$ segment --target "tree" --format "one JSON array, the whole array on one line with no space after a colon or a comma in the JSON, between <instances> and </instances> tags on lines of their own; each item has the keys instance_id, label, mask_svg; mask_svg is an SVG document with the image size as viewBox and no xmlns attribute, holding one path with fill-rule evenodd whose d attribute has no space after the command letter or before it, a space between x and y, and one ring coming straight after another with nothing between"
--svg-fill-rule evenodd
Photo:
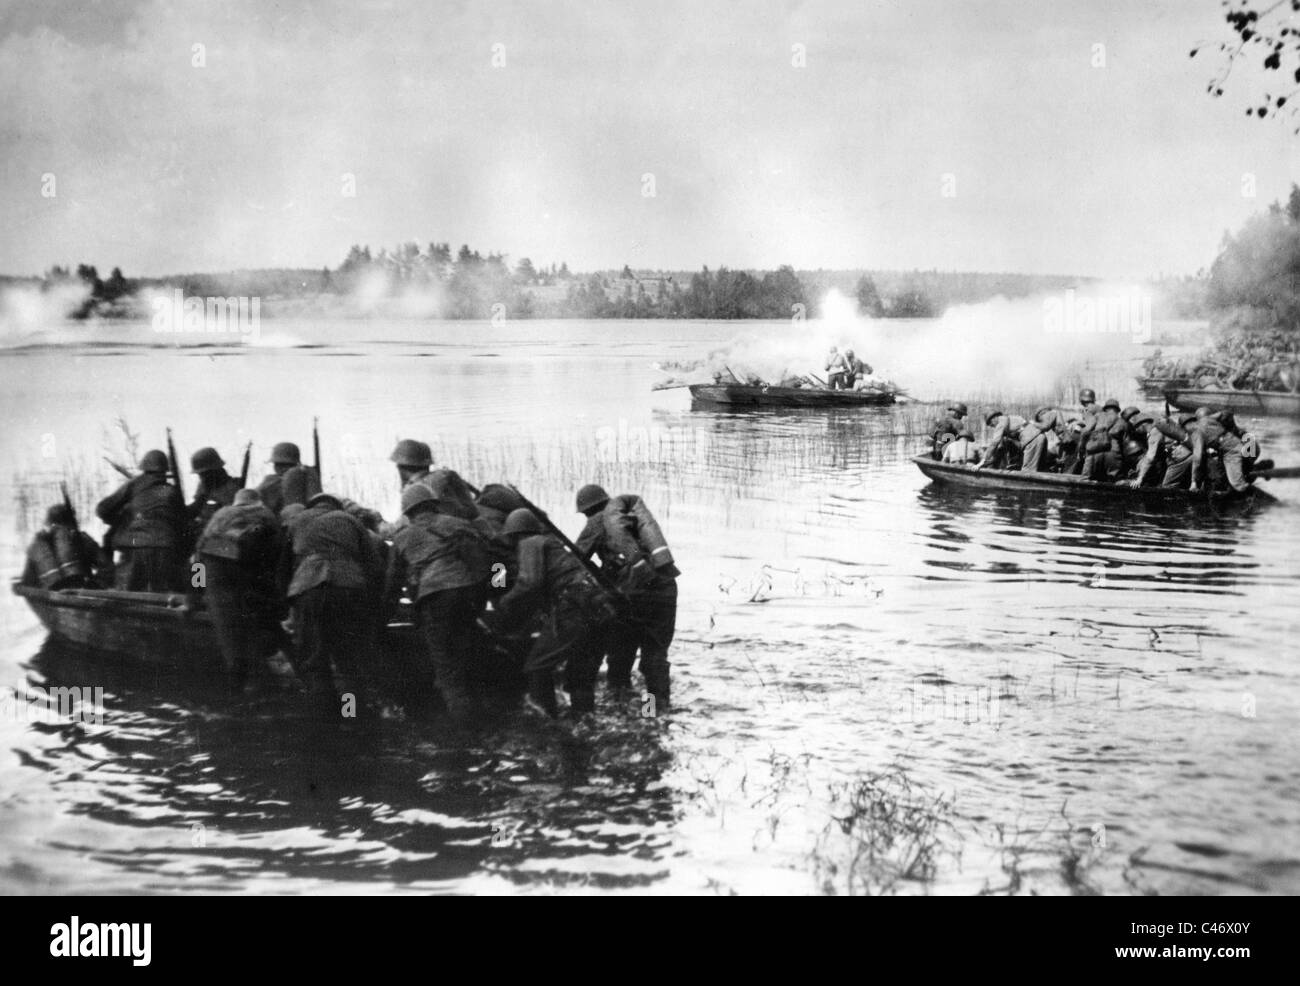
<instances>
[{"instance_id":1,"label":"tree","mask_svg":"<svg viewBox=\"0 0 1300 986\"><path fill-rule=\"evenodd\" d=\"M1223 96L1225 83L1234 66L1255 56L1266 72L1277 72L1276 83L1284 92L1264 92L1262 103L1246 109L1247 116L1277 118L1289 104L1286 116L1299 122L1293 97L1300 92L1300 30L1291 25L1295 14L1300 11L1300 0L1236 0L1235 6L1230 6L1229 0L1223 0L1223 6L1230 7L1224 18L1231 28L1232 40L1225 42L1201 42L1188 55L1194 58L1203 49L1212 45L1223 55L1222 70L1207 84L1207 91L1214 99ZM1300 121L1294 132L1300 133Z\"/></svg>"},{"instance_id":2,"label":"tree","mask_svg":"<svg viewBox=\"0 0 1300 986\"><path fill-rule=\"evenodd\" d=\"M538 275L530 258L524 257L518 263L516 267L516 277L519 282L525 284L531 284L536 280Z\"/></svg>"},{"instance_id":3,"label":"tree","mask_svg":"<svg viewBox=\"0 0 1300 986\"><path fill-rule=\"evenodd\" d=\"M865 274L857 281L856 292L858 312L872 318L880 318L884 313L884 305L873 280Z\"/></svg>"}]
</instances>

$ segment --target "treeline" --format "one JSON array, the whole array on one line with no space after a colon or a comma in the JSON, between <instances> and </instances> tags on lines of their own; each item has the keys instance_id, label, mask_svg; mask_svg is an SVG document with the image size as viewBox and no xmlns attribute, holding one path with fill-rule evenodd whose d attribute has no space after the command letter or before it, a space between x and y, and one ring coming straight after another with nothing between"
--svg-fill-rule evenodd
<instances>
[{"instance_id":1,"label":"treeline","mask_svg":"<svg viewBox=\"0 0 1300 986\"><path fill-rule=\"evenodd\" d=\"M1293 184L1286 206L1275 201L1264 213L1251 217L1236 235L1225 233L1220 252L1210 269L1207 287L1207 301L1211 311L1212 327L1221 332L1283 332L1300 335L1300 186Z\"/></svg>"}]
</instances>

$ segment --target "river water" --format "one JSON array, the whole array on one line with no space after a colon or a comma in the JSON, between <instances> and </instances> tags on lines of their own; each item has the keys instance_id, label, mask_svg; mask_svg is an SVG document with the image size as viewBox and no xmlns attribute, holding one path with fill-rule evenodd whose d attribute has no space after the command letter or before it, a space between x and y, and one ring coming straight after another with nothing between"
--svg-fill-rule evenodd
<instances>
[{"instance_id":1,"label":"river water","mask_svg":"<svg viewBox=\"0 0 1300 986\"><path fill-rule=\"evenodd\" d=\"M0 889L11 892L793 892L1021 892L1300 893L1299 482L1273 482L1279 502L1243 515L1135 512L1037 497L962 496L931 487L912 464L926 408L737 414L691 408L685 390L652 391L656 361L691 361L741 335L751 345L789 335L787 324L298 322L263 321L258 346L153 334L147 325L55 326L0 349L2 567L16 577L33 524L67 478L83 518L116 481L103 459L159 446L171 426L182 456L211 443L233 463L251 440L257 478L274 441L310 442L311 417L320 415L326 484L394 516L399 489L388 455L397 437L421 437L472 482L514 481L576 534L572 495L586 481L643 495L664 525L682 570L672 714L656 719L605 703L594 727L549 726L524 717L469 742L395 715L362 734L309 724L289 698L266 694L233 711L215 691L54 646L20 598L0 597L0 686L103 685L103 723L0 721ZM1077 373L1130 404L1139 348L1123 344ZM1300 427L1290 421L1249 421L1279 464L1300 459ZM988 410L997 381L975 387Z\"/></svg>"}]
</instances>

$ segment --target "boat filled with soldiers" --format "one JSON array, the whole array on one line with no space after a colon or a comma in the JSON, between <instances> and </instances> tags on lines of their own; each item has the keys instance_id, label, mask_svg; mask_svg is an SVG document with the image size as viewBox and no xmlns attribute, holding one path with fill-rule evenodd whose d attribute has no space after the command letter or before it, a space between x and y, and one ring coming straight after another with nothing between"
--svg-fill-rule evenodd
<instances>
[{"instance_id":1,"label":"boat filled with soldiers","mask_svg":"<svg viewBox=\"0 0 1300 986\"><path fill-rule=\"evenodd\" d=\"M154 668L200 673L218 671L237 696L254 679L273 677L296 681L322 715L351 717L393 704L408 708L441 707L457 724L522 706L552 718L562 712L556 690L561 681L573 717L594 713L597 673L607 660L610 690L630 694L637 659L647 698L665 712L670 699L668 651L675 630L677 567L661 528L637 494L611 495L594 483L576 491L575 507L587 520L576 544L518 489L501 483L475 489L451 469L434 467L428 444L408 438L391 455L402 485L400 517L389 523L377 512L322 489L318 438L315 465L305 465L294 443L277 443L270 458L275 472L248 489L248 451L237 479L214 448L199 449L190 460L200 484L192 503L185 503L182 470L169 432L166 451L148 450L122 486L100 501L95 512L109 529L102 546L82 531L66 488L28 547L26 567L14 587L55 639L98 655L115 655Z\"/></svg>"},{"instance_id":2,"label":"boat filled with soldiers","mask_svg":"<svg viewBox=\"0 0 1300 986\"><path fill-rule=\"evenodd\" d=\"M1256 480L1300 476L1300 469L1280 469L1261 457L1258 438L1240 427L1230 411L1201 406L1193 413L1154 415L1110 399L1099 405L1094 390L1083 388L1076 410L1043 405L1027 417L995 409L984 416L989 441L977 446L965 403L952 401L930 430L930 450L912 459L922 473L937 483L976 490L1031 492L1119 501L1183 505L1199 503L1266 502L1275 499L1255 485Z\"/></svg>"}]
</instances>

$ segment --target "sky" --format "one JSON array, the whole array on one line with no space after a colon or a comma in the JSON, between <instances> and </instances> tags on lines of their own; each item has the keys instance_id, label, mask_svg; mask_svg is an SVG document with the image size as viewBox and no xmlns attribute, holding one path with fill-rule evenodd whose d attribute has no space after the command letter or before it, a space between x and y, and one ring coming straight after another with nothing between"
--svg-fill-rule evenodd
<instances>
[{"instance_id":1,"label":"sky","mask_svg":"<svg viewBox=\"0 0 1300 986\"><path fill-rule=\"evenodd\" d=\"M1218 0L914 0L795 3L652 2L510 3L224 0L0 0L0 273L36 274L57 263L120 266L129 277L261 267L336 267L352 244L446 241L583 270L615 268L847 268L1005 271L1121 278L1193 273L1211 263L1222 236L1300 182L1300 140L1286 122L1245 117L1270 80L1254 65L1236 67L1221 100L1204 91L1218 63L1187 52L1199 42L1229 38Z\"/></svg>"}]
</instances>

